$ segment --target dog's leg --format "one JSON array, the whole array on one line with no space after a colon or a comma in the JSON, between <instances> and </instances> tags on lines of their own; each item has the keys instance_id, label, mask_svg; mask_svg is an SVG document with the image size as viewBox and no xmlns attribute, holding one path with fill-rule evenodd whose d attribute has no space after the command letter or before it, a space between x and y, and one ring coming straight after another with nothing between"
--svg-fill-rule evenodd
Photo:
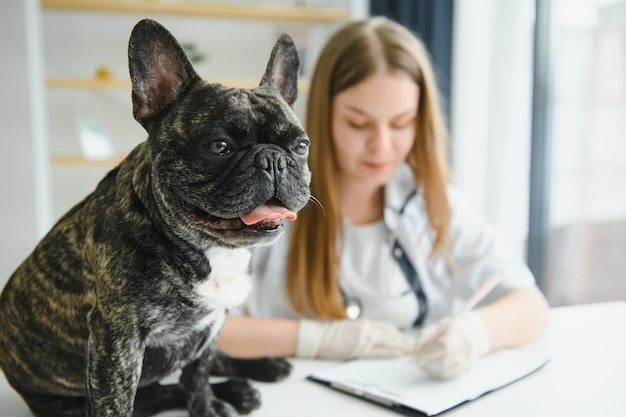
<instances>
[{"instance_id":1,"label":"dog's leg","mask_svg":"<svg viewBox=\"0 0 626 417\"><path fill-rule=\"evenodd\" d=\"M88 319L89 335L87 353L87 368L86 372L87 386L87 417L131 417L134 404L134 400L141 374L144 351L139 329L131 319L132 315L124 311L111 309L104 314L97 304L90 313Z\"/></svg>"},{"instance_id":2,"label":"dog's leg","mask_svg":"<svg viewBox=\"0 0 626 417\"><path fill-rule=\"evenodd\" d=\"M253 387L248 380L241 378L231 378L224 382L211 384L212 389L216 397L227 402L235 407L239 414L248 414L261 406L261 396L258 390Z\"/></svg>"},{"instance_id":3,"label":"dog's leg","mask_svg":"<svg viewBox=\"0 0 626 417\"><path fill-rule=\"evenodd\" d=\"M229 356L223 352L218 350L215 355L212 362L212 375L216 376L220 375L225 376L236 376L244 378L249 378L257 381L268 382L275 382L286 378L291 372L292 366L286 359L273 357L265 357L250 359L237 358Z\"/></svg>"},{"instance_id":4,"label":"dog's leg","mask_svg":"<svg viewBox=\"0 0 626 417\"><path fill-rule=\"evenodd\" d=\"M187 401L187 409L191 417L211 417L215 416L224 417L232 417L237 415L236 409L231 405L216 398L209 382L211 360L214 354L214 347L209 347L200 358L192 362L183 368L179 381Z\"/></svg>"},{"instance_id":5,"label":"dog's leg","mask_svg":"<svg viewBox=\"0 0 626 417\"><path fill-rule=\"evenodd\" d=\"M186 399L183 391L180 385L176 384L166 385L160 385L158 382L144 387L140 387L137 391L135 398L135 403L133 417L148 417L167 410L182 409L186 409Z\"/></svg>"}]
</instances>

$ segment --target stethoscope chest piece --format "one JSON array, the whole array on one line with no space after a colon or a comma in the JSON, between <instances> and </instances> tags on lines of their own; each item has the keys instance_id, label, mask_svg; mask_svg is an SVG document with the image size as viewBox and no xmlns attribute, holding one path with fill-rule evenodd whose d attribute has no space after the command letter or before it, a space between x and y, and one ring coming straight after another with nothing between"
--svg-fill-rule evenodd
<instances>
[{"instance_id":1,"label":"stethoscope chest piece","mask_svg":"<svg viewBox=\"0 0 626 417\"><path fill-rule=\"evenodd\" d=\"M362 306L361 301L354 297L345 297L345 308L347 317L351 320L355 320L361 317L362 311Z\"/></svg>"}]
</instances>

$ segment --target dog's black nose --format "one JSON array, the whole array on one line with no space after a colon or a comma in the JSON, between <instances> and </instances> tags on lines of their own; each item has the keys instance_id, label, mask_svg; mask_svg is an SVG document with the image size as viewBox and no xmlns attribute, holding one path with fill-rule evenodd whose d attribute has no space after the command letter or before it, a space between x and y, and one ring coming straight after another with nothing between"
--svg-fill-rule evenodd
<instances>
[{"instance_id":1,"label":"dog's black nose","mask_svg":"<svg viewBox=\"0 0 626 417\"><path fill-rule=\"evenodd\" d=\"M284 155L281 151L273 149L264 149L257 154L255 158L255 162L258 167L266 171L271 174L277 174L283 171L287 168L287 161Z\"/></svg>"}]
</instances>

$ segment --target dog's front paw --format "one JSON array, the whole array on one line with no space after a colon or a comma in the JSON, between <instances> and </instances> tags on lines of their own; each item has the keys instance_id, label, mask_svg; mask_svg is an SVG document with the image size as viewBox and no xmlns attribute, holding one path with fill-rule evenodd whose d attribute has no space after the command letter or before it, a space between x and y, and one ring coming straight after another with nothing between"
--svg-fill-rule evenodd
<instances>
[{"instance_id":1,"label":"dog's front paw","mask_svg":"<svg viewBox=\"0 0 626 417\"><path fill-rule=\"evenodd\" d=\"M265 364L263 364L263 368L260 373L259 378L256 379L260 381L273 382L283 380L289 376L292 370L292 366L290 362L283 358L268 357Z\"/></svg>"},{"instance_id":2,"label":"dog's front paw","mask_svg":"<svg viewBox=\"0 0 626 417\"><path fill-rule=\"evenodd\" d=\"M236 417L238 414L237 410L230 404L210 396L196 395L188 402L187 407L190 417Z\"/></svg>"},{"instance_id":3,"label":"dog's front paw","mask_svg":"<svg viewBox=\"0 0 626 417\"><path fill-rule=\"evenodd\" d=\"M286 378L291 373L292 367L289 361L283 358L271 357L261 357L263 358L249 359L240 359L240 362L237 367L237 376L249 378L257 381L268 382L275 382Z\"/></svg>"},{"instance_id":4,"label":"dog's front paw","mask_svg":"<svg viewBox=\"0 0 626 417\"><path fill-rule=\"evenodd\" d=\"M252 387L250 383L247 380L239 378L233 378L224 382L212 384L212 389L216 397L233 405L240 414L248 414L261 406L261 397L259 391Z\"/></svg>"},{"instance_id":5,"label":"dog's front paw","mask_svg":"<svg viewBox=\"0 0 626 417\"><path fill-rule=\"evenodd\" d=\"M279 381L285 378L291 373L292 365L285 359L276 357L244 358L238 358L230 356L218 350L216 357L214 357L211 363L211 376L217 376L240 377L265 382L274 382Z\"/></svg>"}]
</instances>

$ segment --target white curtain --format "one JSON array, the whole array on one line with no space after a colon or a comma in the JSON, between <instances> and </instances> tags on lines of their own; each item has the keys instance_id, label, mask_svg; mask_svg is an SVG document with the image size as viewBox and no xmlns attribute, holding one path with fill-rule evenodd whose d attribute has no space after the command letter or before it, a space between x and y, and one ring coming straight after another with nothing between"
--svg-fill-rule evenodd
<instances>
[{"instance_id":1,"label":"white curtain","mask_svg":"<svg viewBox=\"0 0 626 417\"><path fill-rule=\"evenodd\" d=\"M507 1L491 0L457 0L455 4L453 52L452 64L451 109L452 158L455 183L465 191L498 232L504 251L525 260L528 226L529 181L534 23L534 0Z\"/></svg>"}]
</instances>

